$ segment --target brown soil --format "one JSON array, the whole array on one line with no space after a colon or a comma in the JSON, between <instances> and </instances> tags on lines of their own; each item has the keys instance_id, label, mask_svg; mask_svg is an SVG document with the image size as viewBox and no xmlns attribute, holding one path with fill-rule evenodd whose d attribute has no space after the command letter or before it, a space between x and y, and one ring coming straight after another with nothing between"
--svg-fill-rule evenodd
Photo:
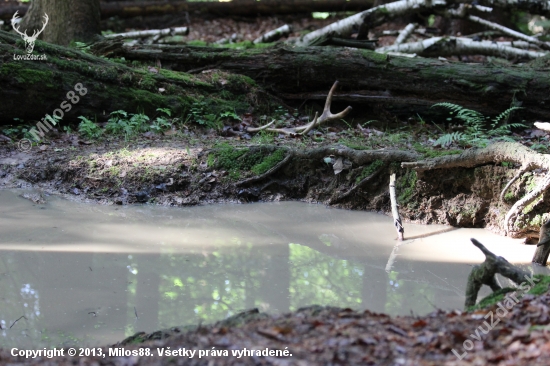
<instances>
[{"instance_id":1,"label":"brown soil","mask_svg":"<svg viewBox=\"0 0 550 366\"><path fill-rule=\"evenodd\" d=\"M94 200L104 204L117 204L150 203L173 206L181 206L221 202L243 203L255 201L296 200L329 204L338 207L387 213L391 212L388 191L389 172L395 170L398 174L398 192L401 215L407 221L429 224L446 224L458 227L487 227L498 232L503 218L513 202L523 195L528 188L528 180L518 180L510 191L513 195L509 203L499 202L499 195L506 182L514 175L515 169L492 164L473 168L437 169L419 173L399 168L399 162L422 158L419 153L388 149L377 150L371 155L352 161L351 154L372 154L367 150L354 150L338 143L316 143L309 139L276 139L272 145L259 147L247 141L220 138L216 133L205 134L198 131L188 131L184 136L144 137L131 141L113 138L91 144L81 140L75 135L60 135L49 144L45 144L27 153L19 152L12 144L0 145L0 187L21 187L30 185L77 200ZM242 148L273 150L279 148L286 148L297 152L287 164L272 174L249 184L238 183L256 175L249 171L239 171L238 175L216 165L216 159L211 157L223 142ZM536 215L547 211L548 201L544 199L523 219L525 226L520 235L537 237L540 224L530 223ZM355 186L373 162L382 159L382 166L374 177L346 197L338 199ZM348 155L343 157L344 170L336 175L333 165L338 156L332 153L331 146ZM536 171L531 178L534 183L538 178Z\"/></svg>"}]
</instances>

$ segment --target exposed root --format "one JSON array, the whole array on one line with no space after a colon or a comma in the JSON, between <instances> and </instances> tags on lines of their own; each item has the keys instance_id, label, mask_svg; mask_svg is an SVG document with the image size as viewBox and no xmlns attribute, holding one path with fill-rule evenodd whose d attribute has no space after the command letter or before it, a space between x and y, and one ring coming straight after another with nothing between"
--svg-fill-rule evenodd
<instances>
[{"instance_id":1,"label":"exposed root","mask_svg":"<svg viewBox=\"0 0 550 366\"><path fill-rule=\"evenodd\" d=\"M432 159L414 162L404 162L401 164L403 168L411 168L421 172L426 170L439 169L446 169L460 167L464 167L468 168L492 163L511 162L518 163L522 165L521 171L506 185L501 194L501 199L503 199L504 194L515 180L516 181L523 172L539 168L550 172L550 156L538 153L516 142L502 142L495 143L483 149L471 149L466 151L459 155L444 156ZM521 211L547 190L550 186L550 175L548 172L546 177L529 193L515 203L510 209L506 215L502 226L505 230L507 234L514 230L513 222Z\"/></svg>"},{"instance_id":2,"label":"exposed root","mask_svg":"<svg viewBox=\"0 0 550 366\"><path fill-rule=\"evenodd\" d=\"M521 211L528 205L534 201L550 187L550 175L547 174L543 181L535 187L535 189L516 202L508 212L505 217L505 221L504 221L506 232L513 231L512 220L516 218Z\"/></svg>"},{"instance_id":3,"label":"exposed root","mask_svg":"<svg viewBox=\"0 0 550 366\"><path fill-rule=\"evenodd\" d=\"M472 238L472 243L482 251L486 258L482 264L474 266L469 276L466 291L466 296L465 305L466 309L471 306L475 305L478 293L482 285L487 285L494 291L501 289L496 280L495 275L498 273L510 279L519 285L530 277L528 273L509 263L506 259L491 252L478 241Z\"/></svg>"},{"instance_id":4,"label":"exposed root","mask_svg":"<svg viewBox=\"0 0 550 366\"><path fill-rule=\"evenodd\" d=\"M278 170L285 165L292 159L293 155L294 155L292 150L289 150L285 158L278 163L270 169L264 173L260 175L246 179L242 181L236 183L236 186L240 186L256 182L261 180L269 176Z\"/></svg>"},{"instance_id":5,"label":"exposed root","mask_svg":"<svg viewBox=\"0 0 550 366\"><path fill-rule=\"evenodd\" d=\"M322 124L322 123L343 118L351 111L352 107L348 106L344 111L333 115L330 110L333 94L338 84L337 80L328 93L324 109L322 114L319 118L317 111L312 122L306 125L293 128L268 128L276 121L273 121L266 125L256 128L247 128L247 132L257 132L262 130L266 130L272 132L283 133L289 135L299 135L297 134L305 135L311 131L314 128Z\"/></svg>"},{"instance_id":6,"label":"exposed root","mask_svg":"<svg viewBox=\"0 0 550 366\"><path fill-rule=\"evenodd\" d=\"M507 191L515 181L521 177L524 173L531 169L525 166L522 166L518 172L506 185L501 192L500 197L500 201L503 202L504 202L504 197Z\"/></svg>"},{"instance_id":7,"label":"exposed root","mask_svg":"<svg viewBox=\"0 0 550 366\"><path fill-rule=\"evenodd\" d=\"M330 205L334 204L349 196L355 192L358 189L363 186L374 178L383 170L384 170L385 166L382 166L374 171L373 173L363 179L354 186L344 193L335 197L331 198L329 202L327 203Z\"/></svg>"}]
</instances>

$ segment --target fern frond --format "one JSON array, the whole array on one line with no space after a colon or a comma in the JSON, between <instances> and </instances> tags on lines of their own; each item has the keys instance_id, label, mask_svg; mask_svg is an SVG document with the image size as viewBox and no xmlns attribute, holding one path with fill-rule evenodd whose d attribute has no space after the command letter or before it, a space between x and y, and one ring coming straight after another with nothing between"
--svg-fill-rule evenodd
<instances>
[{"instance_id":1,"label":"fern frond","mask_svg":"<svg viewBox=\"0 0 550 366\"><path fill-rule=\"evenodd\" d=\"M446 108L452 111L457 113L465 109L461 106L456 104L445 102L440 102L442 103L437 103L431 106L430 108L437 107L441 107Z\"/></svg>"},{"instance_id":2,"label":"fern frond","mask_svg":"<svg viewBox=\"0 0 550 366\"><path fill-rule=\"evenodd\" d=\"M463 139L464 135L462 132L456 131L456 132L448 134L443 135L437 139L434 143L434 146L440 145L441 147L447 146L456 141L461 141L459 140Z\"/></svg>"},{"instance_id":3,"label":"fern frond","mask_svg":"<svg viewBox=\"0 0 550 366\"><path fill-rule=\"evenodd\" d=\"M500 136L496 138L495 139L495 140L507 142L516 142L516 141L513 137L509 136L502 135L504 136Z\"/></svg>"},{"instance_id":4,"label":"fern frond","mask_svg":"<svg viewBox=\"0 0 550 366\"><path fill-rule=\"evenodd\" d=\"M504 119L508 119L513 111L520 109L523 109L523 107L510 107L501 113L496 117L492 120L492 122L491 126L494 127L502 120Z\"/></svg>"}]
</instances>

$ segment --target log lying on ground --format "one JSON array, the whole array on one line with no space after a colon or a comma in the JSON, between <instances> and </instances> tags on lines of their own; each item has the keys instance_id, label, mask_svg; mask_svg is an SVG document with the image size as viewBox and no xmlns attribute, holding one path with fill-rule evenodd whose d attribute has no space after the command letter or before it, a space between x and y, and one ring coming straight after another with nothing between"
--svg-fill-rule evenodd
<instances>
[{"instance_id":1,"label":"log lying on ground","mask_svg":"<svg viewBox=\"0 0 550 366\"><path fill-rule=\"evenodd\" d=\"M535 252L533 257L532 262L545 266L547 265L547 261L550 253L550 220L541 226L540 231L539 241L537 245L537 248Z\"/></svg>"},{"instance_id":2,"label":"log lying on ground","mask_svg":"<svg viewBox=\"0 0 550 366\"><path fill-rule=\"evenodd\" d=\"M548 53L520 49L510 46L489 41L473 41L472 39L459 37L434 37L423 41L398 44L377 48L376 52L382 53L391 52L409 53L427 57L442 57L468 55L487 55L510 59L524 59L529 60L544 56Z\"/></svg>"},{"instance_id":3,"label":"log lying on ground","mask_svg":"<svg viewBox=\"0 0 550 366\"><path fill-rule=\"evenodd\" d=\"M480 265L475 265L469 275L466 290L466 294L465 307L466 309L476 304L477 296L479 291L483 285L488 285L494 292L502 288L497 282L495 276L498 273L519 285L523 282L530 278L530 274L511 264L503 257L497 256L484 247L480 242L472 238L472 243L482 251L486 258L484 262Z\"/></svg>"},{"instance_id":4,"label":"log lying on ground","mask_svg":"<svg viewBox=\"0 0 550 366\"><path fill-rule=\"evenodd\" d=\"M141 110L150 116L156 115L156 108L170 108L176 114L188 110L198 100L206 97L209 102L209 113L215 113L234 109L239 104L239 109L245 110L252 105L244 101L225 100L219 92L227 89L236 94L253 96L256 88L241 77L232 78L230 74L225 80L229 82L224 85L200 79L194 76L156 68L145 68L137 69L67 48L37 41L34 50L35 54L45 54L47 61L35 61L14 60L14 53L18 58L26 55L23 40L17 35L0 31L0 120L0 124L12 124L15 117L28 121L36 121L60 108L65 109L65 116L74 119L81 115L91 117L97 116L99 121L106 120L110 112L117 110L125 110L130 113L137 113ZM81 93L78 99L73 98L68 105L72 108L68 111L61 104L69 99L67 94L75 89L75 84L82 84L86 91ZM257 101L267 100L264 96Z\"/></svg>"},{"instance_id":5,"label":"log lying on ground","mask_svg":"<svg viewBox=\"0 0 550 366\"><path fill-rule=\"evenodd\" d=\"M409 59L378 54L367 50L292 47L287 45L263 49L236 50L210 47L189 47L159 45L128 47L107 42L98 45L97 55L121 56L128 60L161 61L164 67L180 71L219 69L248 76L278 93L285 94L285 98L310 99L305 93L315 94L321 92L318 99L324 99L334 80L339 80L344 92L334 94L334 100L351 100L339 97L344 94L358 102L382 104L387 103L409 105L412 116L417 110L413 107L421 105L423 110L431 104L450 101L488 115L495 115L507 109L514 97L523 103L522 117L526 119L546 119L550 110L550 95L547 90L550 83L550 73L524 65L520 67L485 64L474 65L419 58ZM103 52L99 48L108 49Z\"/></svg>"},{"instance_id":6,"label":"log lying on ground","mask_svg":"<svg viewBox=\"0 0 550 366\"><path fill-rule=\"evenodd\" d=\"M516 231L515 220L527 206L533 202L550 188L550 156L546 154L540 154L516 142L498 142L490 145L483 149L470 149L458 155L446 156L415 162L406 162L401 164L403 168L410 168L414 169L418 172L434 169L444 169L464 167L464 168L473 167L486 164L494 164L504 162L510 162L521 164L520 173L513 178L513 180L518 179L520 174L537 169L542 169L547 171L545 178L522 198L517 201L510 209L506 215L502 226L508 235L512 235ZM511 185L507 184L501 195L503 197L507 188Z\"/></svg>"},{"instance_id":7,"label":"log lying on ground","mask_svg":"<svg viewBox=\"0 0 550 366\"><path fill-rule=\"evenodd\" d=\"M231 2L206 1L202 2L172 1L149 1L139 2L133 1L101 2L101 17L104 19L116 16L122 18L141 16L172 14L184 12L195 13L204 13L222 16L232 15L237 16L248 16L321 12L358 11L367 9L373 5L374 0L350 0L346 1L334 0L271 0L267 1ZM10 19L16 10L23 16L29 7L25 5L10 5L8 6L0 6L0 19Z\"/></svg>"}]
</instances>

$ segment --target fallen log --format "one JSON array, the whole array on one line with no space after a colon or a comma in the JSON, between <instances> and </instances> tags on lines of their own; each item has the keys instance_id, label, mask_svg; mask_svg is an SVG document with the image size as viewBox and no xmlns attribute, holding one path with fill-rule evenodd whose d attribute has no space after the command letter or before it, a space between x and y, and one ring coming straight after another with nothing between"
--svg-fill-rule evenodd
<instances>
[{"instance_id":1,"label":"fallen log","mask_svg":"<svg viewBox=\"0 0 550 366\"><path fill-rule=\"evenodd\" d=\"M266 97L258 98L254 95L257 87L240 77L225 76L225 85L194 76L153 67L143 68L132 68L125 65L67 48L36 40L34 56L46 56L46 60L36 60L28 61L21 59L27 56L22 38L0 30L0 124L11 124L16 117L28 122L42 119L46 114L53 115L56 110L66 118L74 120L79 116L96 117L98 121L104 121L109 118L109 113L118 110L124 110L130 113L137 113L141 111L150 116L155 115L157 108L169 108L176 115L192 108L197 101L207 100L209 112L214 114L237 108L244 111L252 105L244 100L236 101L230 96L224 100L222 90L227 90L240 95L248 95L261 104ZM81 90L75 98L75 89Z\"/></svg>"},{"instance_id":2,"label":"fallen log","mask_svg":"<svg viewBox=\"0 0 550 366\"><path fill-rule=\"evenodd\" d=\"M334 94L335 101L340 100L339 95L353 95L356 101L366 103L407 105L411 114L426 110L426 105L451 101L464 107L476 110L486 115L495 115L507 109L514 97L523 104L523 119L546 119L550 108L550 96L547 91L550 84L550 74L543 67L537 68L526 65L505 67L501 65L451 63L439 60L417 58L411 59L378 54L368 50L336 49L317 47L304 48L286 45L263 49L236 50L213 47L202 47L158 45L123 46L121 42L106 41L98 44L95 53L99 55L123 57L128 60L139 60L153 62L160 60L165 67L180 71L219 69L248 76L278 93L296 95L300 93L323 93L320 98L324 99L334 80L339 80L344 92Z\"/></svg>"},{"instance_id":3,"label":"fallen log","mask_svg":"<svg viewBox=\"0 0 550 366\"><path fill-rule=\"evenodd\" d=\"M199 1L195 2L179 1L147 1L141 2L129 1L101 2L101 16L103 20L112 17L126 18L140 16L161 15L188 12L195 13L211 14L221 16L249 16L322 12L359 11L367 9L373 5L374 0L350 0L346 1L334 0L268 0L270 1L237 2ZM28 9L28 5L11 5L7 6L0 6L0 19L9 20L17 10L23 16Z\"/></svg>"}]
</instances>

